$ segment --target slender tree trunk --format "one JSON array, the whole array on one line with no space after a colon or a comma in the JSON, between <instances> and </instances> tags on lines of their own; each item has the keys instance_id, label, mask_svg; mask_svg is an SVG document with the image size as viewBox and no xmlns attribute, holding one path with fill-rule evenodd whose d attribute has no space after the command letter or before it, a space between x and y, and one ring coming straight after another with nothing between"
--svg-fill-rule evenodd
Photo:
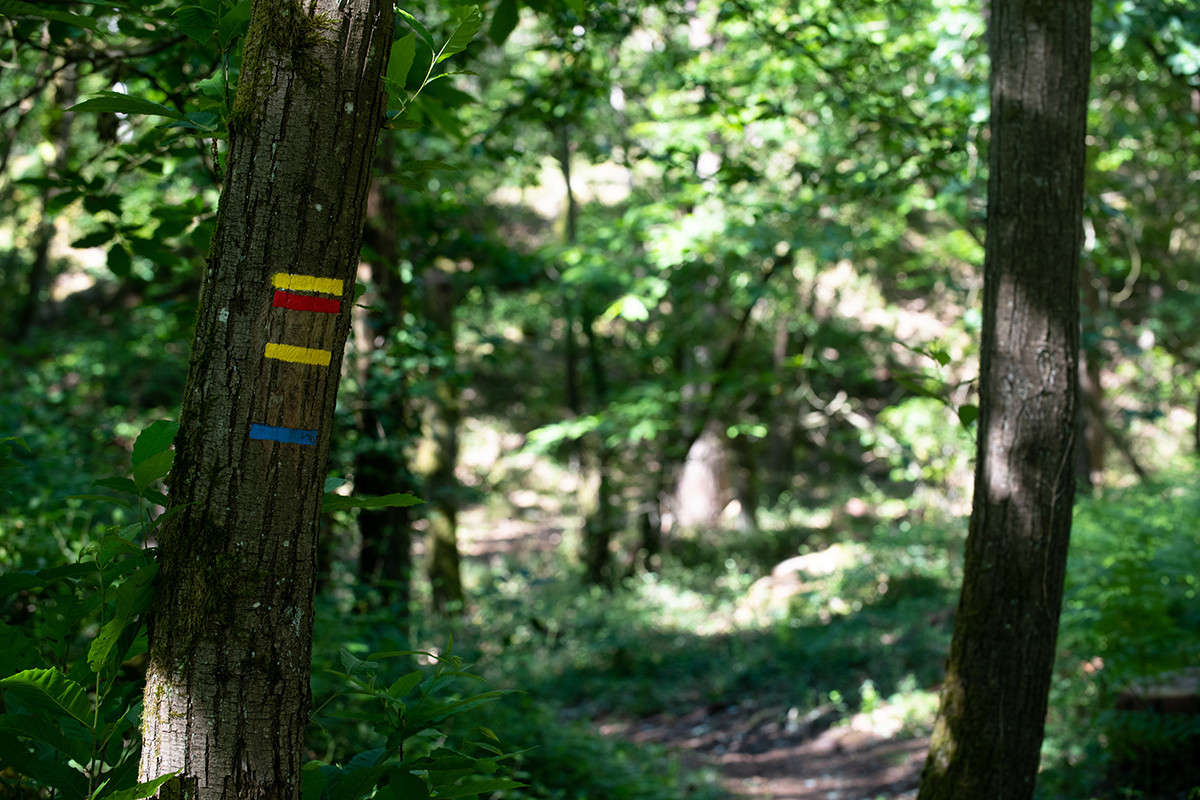
<instances>
[{"instance_id":1,"label":"slender tree trunk","mask_svg":"<svg viewBox=\"0 0 1200 800\"><path fill-rule=\"evenodd\" d=\"M229 167L205 275L170 484L171 507L180 509L161 534L156 598L149 620L149 660L143 722L142 780L178 770L159 795L200 800L293 800L299 796L303 735L308 719L316 533L340 363L349 325L355 273L374 149L385 107L381 79L393 31L392 3L376 0L255 0L232 117Z\"/></svg>"},{"instance_id":2,"label":"slender tree trunk","mask_svg":"<svg viewBox=\"0 0 1200 800\"><path fill-rule=\"evenodd\" d=\"M582 555L587 581L596 584L610 584L614 578L610 549L613 533L616 496L612 486L610 462L612 455L600 436L586 436L579 442L574 456L582 475L594 464L595 478L580 480L579 499L584 518L582 534ZM575 303L577 299L581 332L585 340L588 368L592 378L595 407L603 409L607 402L607 380L597 338L593 328L595 317L589 302L590 287L584 285L576 299L565 293L568 312L566 323L566 365L568 406L574 416L582 413L582 402L579 384L578 364L580 355L574 332ZM567 123L556 128L559 146L558 160L565 187L566 206L562 240L570 247L578 242L578 203L573 191L571 172L571 130Z\"/></svg>"},{"instance_id":3,"label":"slender tree trunk","mask_svg":"<svg viewBox=\"0 0 1200 800\"><path fill-rule=\"evenodd\" d=\"M1195 406L1195 422L1193 430L1193 443L1195 453L1200 457L1200 391L1198 391Z\"/></svg>"},{"instance_id":4,"label":"slender tree trunk","mask_svg":"<svg viewBox=\"0 0 1200 800\"><path fill-rule=\"evenodd\" d=\"M394 195L378 183L373 184L368 205L370 218L364 237L377 257L370 265L369 296L355 308L355 344L359 393L355 419L360 445L356 452L354 471L356 492L367 495L384 495L416 485L407 462L407 446L416 432L410 420L411 406L404 377L385 367L378 355L392 346L392 335L408 304L407 287L396 271L397 257L396 224L400 211ZM410 594L412 563L412 509L400 506L359 512L358 525L360 534L359 579L377 588L385 603L392 603L406 616ZM388 174L395 170L394 146L385 141L376 164L380 173Z\"/></svg>"},{"instance_id":5,"label":"slender tree trunk","mask_svg":"<svg viewBox=\"0 0 1200 800\"><path fill-rule=\"evenodd\" d=\"M965 552L964 579L939 713L921 783L919 800L1027 800L1032 797L1039 761L1056 642L1074 494L1074 440L1078 402L1079 303L1078 284L1089 63L1090 0L992 0L989 32L992 67L991 140L978 446L973 513Z\"/></svg>"},{"instance_id":6,"label":"slender tree trunk","mask_svg":"<svg viewBox=\"0 0 1200 800\"><path fill-rule=\"evenodd\" d=\"M57 230L54 216L49 209L49 204L61 190L54 187L46 187L41 198L41 218L34 235L34 249L33 258L29 268L25 294L16 313L14 326L10 333L10 341L18 345L27 338L33 327L50 274L49 251ZM74 112L64 111L54 125L53 135L55 150L54 171L59 174L65 173L69 165ZM77 71L75 65L69 65L63 71L56 88L55 104L60 108L65 109L74 105L77 98Z\"/></svg>"},{"instance_id":7,"label":"slender tree trunk","mask_svg":"<svg viewBox=\"0 0 1200 800\"><path fill-rule=\"evenodd\" d=\"M424 272L424 308L434 355L429 377L434 390L426 402L424 413L425 433L418 450L417 467L424 477L425 499L428 503L427 572L430 579L434 609L441 613L456 613L461 611L465 598L460 572L460 555L457 545L457 512L459 492L455 471L458 458L458 436L461 416L455 371L455 340L453 323L455 299L449 272L433 266Z\"/></svg>"}]
</instances>

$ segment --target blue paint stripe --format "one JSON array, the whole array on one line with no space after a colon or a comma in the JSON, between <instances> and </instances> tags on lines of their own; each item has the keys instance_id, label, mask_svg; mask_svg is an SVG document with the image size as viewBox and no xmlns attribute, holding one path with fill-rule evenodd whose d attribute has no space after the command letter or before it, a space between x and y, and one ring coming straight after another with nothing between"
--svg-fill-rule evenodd
<instances>
[{"instance_id":1,"label":"blue paint stripe","mask_svg":"<svg viewBox=\"0 0 1200 800\"><path fill-rule=\"evenodd\" d=\"M250 439L266 440L305 445L313 445L317 444L318 430L301 429L267 425L255 423L251 425Z\"/></svg>"}]
</instances>

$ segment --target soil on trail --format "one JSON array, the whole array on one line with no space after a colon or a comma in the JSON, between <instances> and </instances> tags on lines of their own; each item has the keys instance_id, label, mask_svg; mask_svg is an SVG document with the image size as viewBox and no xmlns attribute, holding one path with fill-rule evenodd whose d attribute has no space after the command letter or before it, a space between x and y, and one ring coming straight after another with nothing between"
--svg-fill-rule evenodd
<instances>
[{"instance_id":1,"label":"soil on trail","mask_svg":"<svg viewBox=\"0 0 1200 800\"><path fill-rule=\"evenodd\" d=\"M929 744L927 737L911 738L889 736L887 731L874 730L869 717L861 714L839 723L835 715L824 715L805 724L791 726L778 723L779 713L750 711L734 707L722 710L700 709L676 719L651 718L627 727L622 733L633 740L661 743L691 764L709 764L719 772L727 789L739 796L765 800L909 800L915 799L920 773Z\"/></svg>"}]
</instances>

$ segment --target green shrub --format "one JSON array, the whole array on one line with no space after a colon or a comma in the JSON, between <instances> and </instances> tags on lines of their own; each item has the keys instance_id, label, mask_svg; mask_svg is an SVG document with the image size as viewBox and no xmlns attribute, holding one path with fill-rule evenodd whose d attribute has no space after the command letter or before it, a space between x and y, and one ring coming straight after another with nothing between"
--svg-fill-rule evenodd
<instances>
[{"instance_id":1,"label":"green shrub","mask_svg":"<svg viewBox=\"0 0 1200 800\"><path fill-rule=\"evenodd\" d=\"M1132 681L1197 664L1200 653L1200 526L1200 494L1192 474L1183 474L1161 483L1111 492L1101 499L1081 499L1075 515L1059 639L1060 654L1052 690L1044 757L1043 794L1048 797L1083 797L1100 785L1107 771L1109 783L1139 783L1140 763L1149 763L1200 735L1196 720L1135 710L1117 710L1117 699ZM1080 781L1077 765L1087 763L1092 782Z\"/></svg>"}]
</instances>

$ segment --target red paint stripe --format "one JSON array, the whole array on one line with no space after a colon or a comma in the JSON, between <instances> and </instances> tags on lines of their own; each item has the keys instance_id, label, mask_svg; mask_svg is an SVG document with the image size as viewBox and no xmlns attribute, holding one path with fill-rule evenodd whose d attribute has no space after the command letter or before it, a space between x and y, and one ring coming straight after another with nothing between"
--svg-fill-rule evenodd
<instances>
[{"instance_id":1,"label":"red paint stripe","mask_svg":"<svg viewBox=\"0 0 1200 800\"><path fill-rule=\"evenodd\" d=\"M340 309L340 301L335 299L295 294L290 292L279 290L274 293L273 306L294 310L305 310L323 313L338 313Z\"/></svg>"}]
</instances>

